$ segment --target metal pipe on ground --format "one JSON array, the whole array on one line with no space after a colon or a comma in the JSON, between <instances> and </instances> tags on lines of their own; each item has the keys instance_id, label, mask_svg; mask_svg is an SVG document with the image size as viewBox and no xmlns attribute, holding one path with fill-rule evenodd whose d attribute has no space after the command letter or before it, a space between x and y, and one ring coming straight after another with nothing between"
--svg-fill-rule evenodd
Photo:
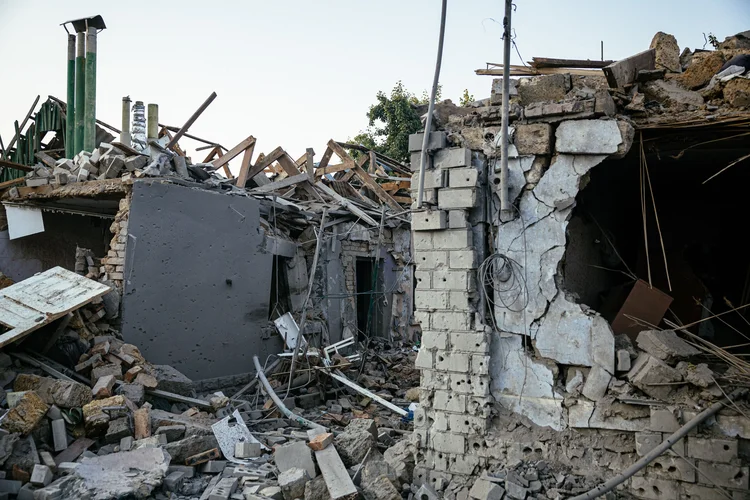
<instances>
[{"instance_id":1,"label":"metal pipe on ground","mask_svg":"<svg viewBox=\"0 0 750 500\"><path fill-rule=\"evenodd\" d=\"M76 34L77 42L75 64L75 111L74 146L71 158L83 150L84 123L85 97L85 65L86 43L86 32L79 32Z\"/></svg>"},{"instance_id":2,"label":"metal pipe on ground","mask_svg":"<svg viewBox=\"0 0 750 500\"><path fill-rule=\"evenodd\" d=\"M74 151L75 147L75 95L76 45L76 36L73 34L68 34L67 69L67 89L65 141L65 154L66 158L71 158L75 155Z\"/></svg>"},{"instance_id":3,"label":"metal pipe on ground","mask_svg":"<svg viewBox=\"0 0 750 500\"><path fill-rule=\"evenodd\" d=\"M267 379L264 373L257 356L253 356L253 362L257 371L257 375L266 392L276 405L279 410L288 418L293 420L298 423L312 429L324 428L319 424L315 423L297 415L290 411L276 394Z\"/></svg>"},{"instance_id":4,"label":"metal pipe on ground","mask_svg":"<svg viewBox=\"0 0 750 500\"><path fill-rule=\"evenodd\" d=\"M97 29L93 27L89 27L87 31L86 43L85 78L85 98L83 140L83 150L93 152L95 147L96 135L96 75L97 53Z\"/></svg>"},{"instance_id":5,"label":"metal pipe on ground","mask_svg":"<svg viewBox=\"0 0 750 500\"><path fill-rule=\"evenodd\" d=\"M436 95L438 87L442 58L447 4L447 0L442 1L441 19L437 58L433 82L425 127L424 135L420 159L420 167L419 184L417 206L418 210L422 208L424 191L424 181L427 157L427 148L429 141L429 136L431 132L432 120Z\"/></svg>"},{"instance_id":6,"label":"metal pipe on ground","mask_svg":"<svg viewBox=\"0 0 750 500\"><path fill-rule=\"evenodd\" d=\"M735 391L728 397L706 409L681 427L667 439L619 475L611 479L591 490L581 495L575 497L570 500L592 500L601 496L612 490L644 468L651 462L670 448L702 422L715 414L727 404L732 402L736 398L746 393L747 389L741 389Z\"/></svg>"}]
</instances>

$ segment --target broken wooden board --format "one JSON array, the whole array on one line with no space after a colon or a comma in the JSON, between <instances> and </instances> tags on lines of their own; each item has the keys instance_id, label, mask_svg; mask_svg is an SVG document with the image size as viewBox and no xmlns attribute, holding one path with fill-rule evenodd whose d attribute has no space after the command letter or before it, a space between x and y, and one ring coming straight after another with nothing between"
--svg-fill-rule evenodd
<instances>
[{"instance_id":1,"label":"broken wooden board","mask_svg":"<svg viewBox=\"0 0 750 500\"><path fill-rule=\"evenodd\" d=\"M82 437L75 441L67 448L54 457L54 462L58 465L64 462L73 462L86 450L96 442L88 438Z\"/></svg>"},{"instance_id":2,"label":"broken wooden board","mask_svg":"<svg viewBox=\"0 0 750 500\"><path fill-rule=\"evenodd\" d=\"M606 66L602 69L609 85L612 88L621 88L627 85L634 83L639 71L644 70L651 70L655 69L655 49L649 49Z\"/></svg>"},{"instance_id":3,"label":"broken wooden board","mask_svg":"<svg viewBox=\"0 0 750 500\"><path fill-rule=\"evenodd\" d=\"M347 209L353 214L372 226L379 226L379 224L371 217L348 200L337 193L332 189L321 181L319 181L314 185L323 191L329 196L338 202L342 206Z\"/></svg>"},{"instance_id":4,"label":"broken wooden board","mask_svg":"<svg viewBox=\"0 0 750 500\"><path fill-rule=\"evenodd\" d=\"M275 182L270 183L252 190L254 192L269 192L289 187L295 185L299 183L308 181L309 177L307 173L302 173L300 174L294 175Z\"/></svg>"},{"instance_id":5,"label":"broken wooden board","mask_svg":"<svg viewBox=\"0 0 750 500\"><path fill-rule=\"evenodd\" d=\"M30 333L105 294L112 289L108 286L89 279L58 266L0 290L0 323L11 330L0 335L0 348L24 337Z\"/></svg>"}]
</instances>

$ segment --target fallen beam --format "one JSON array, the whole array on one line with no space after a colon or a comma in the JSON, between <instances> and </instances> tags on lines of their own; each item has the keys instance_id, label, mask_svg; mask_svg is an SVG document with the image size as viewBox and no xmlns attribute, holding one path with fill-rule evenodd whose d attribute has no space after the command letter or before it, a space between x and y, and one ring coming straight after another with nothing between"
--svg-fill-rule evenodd
<instances>
[{"instance_id":1,"label":"fallen beam","mask_svg":"<svg viewBox=\"0 0 750 500\"><path fill-rule=\"evenodd\" d=\"M319 181L315 185L336 201L343 207L350 211L353 214L372 226L380 226L377 222L363 211L354 205L348 200L341 196L328 186Z\"/></svg>"},{"instance_id":2,"label":"fallen beam","mask_svg":"<svg viewBox=\"0 0 750 500\"><path fill-rule=\"evenodd\" d=\"M655 69L655 49L650 49L616 62L603 68L602 69L609 85L612 88L621 88L627 85L634 83L639 71L644 70L651 70Z\"/></svg>"},{"instance_id":3,"label":"fallen beam","mask_svg":"<svg viewBox=\"0 0 750 500\"><path fill-rule=\"evenodd\" d=\"M210 409L213 407L207 401L189 397L169 392L156 389L150 389L145 392L150 395L160 397L172 401L183 403L205 409Z\"/></svg>"},{"instance_id":4,"label":"fallen beam","mask_svg":"<svg viewBox=\"0 0 750 500\"><path fill-rule=\"evenodd\" d=\"M217 169L223 166L241 153L249 149L254 147L256 139L251 135L241 142L236 146L219 158L212 162L213 167Z\"/></svg>"},{"instance_id":5,"label":"fallen beam","mask_svg":"<svg viewBox=\"0 0 750 500\"><path fill-rule=\"evenodd\" d=\"M191 116L179 130L166 146L166 149L171 149L188 130L189 128L205 110L212 102L217 96L216 92L212 92L212 93L207 99Z\"/></svg>"},{"instance_id":6,"label":"fallen beam","mask_svg":"<svg viewBox=\"0 0 750 500\"><path fill-rule=\"evenodd\" d=\"M381 405L402 416L407 416L409 412L389 402L377 395L366 389L361 387L347 378L338 370L334 373L328 373L329 376L360 393L366 396Z\"/></svg>"},{"instance_id":7,"label":"fallen beam","mask_svg":"<svg viewBox=\"0 0 750 500\"><path fill-rule=\"evenodd\" d=\"M273 182L263 186L253 189L252 192L269 192L288 187L295 185L299 183L308 181L309 177L307 173L302 173L300 174L294 175L286 178L279 181Z\"/></svg>"},{"instance_id":8,"label":"fallen beam","mask_svg":"<svg viewBox=\"0 0 750 500\"><path fill-rule=\"evenodd\" d=\"M588 60L549 58L539 57L532 57L532 62L530 63L533 67L538 69L543 68L581 68L600 69L615 62L612 60L601 61L603 60Z\"/></svg>"}]
</instances>

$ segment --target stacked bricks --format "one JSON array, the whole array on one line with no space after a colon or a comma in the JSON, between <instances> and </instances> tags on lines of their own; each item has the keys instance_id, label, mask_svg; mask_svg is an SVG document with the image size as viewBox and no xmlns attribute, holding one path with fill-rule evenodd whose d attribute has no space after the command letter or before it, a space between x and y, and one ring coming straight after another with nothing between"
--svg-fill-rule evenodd
<instances>
[{"instance_id":1,"label":"stacked bricks","mask_svg":"<svg viewBox=\"0 0 750 500\"><path fill-rule=\"evenodd\" d=\"M119 208L114 221L110 227L113 236L107 256L102 259L102 269L105 278L113 281L121 292L123 288L123 283L128 222L132 192L128 192L126 196L120 200Z\"/></svg>"},{"instance_id":2,"label":"stacked bricks","mask_svg":"<svg viewBox=\"0 0 750 500\"><path fill-rule=\"evenodd\" d=\"M469 218L469 210L476 206L480 189L479 171L471 165L471 151L465 148L447 148L444 132L432 132L429 141L431 156L425 176L424 210L412 212L412 226L416 267L415 318L421 324L422 338L416 365L422 372L420 407L415 413L415 433L419 436L420 460L415 475L449 478L452 474L470 475L486 464L479 441L488 431L491 404L489 366L490 339L477 315L473 302L476 296L478 259L474 248L482 246L484 241L475 241ZM418 170L423 134L410 135L409 145L412 150L412 168ZM419 185L419 173L415 172L412 178L413 200Z\"/></svg>"}]
</instances>

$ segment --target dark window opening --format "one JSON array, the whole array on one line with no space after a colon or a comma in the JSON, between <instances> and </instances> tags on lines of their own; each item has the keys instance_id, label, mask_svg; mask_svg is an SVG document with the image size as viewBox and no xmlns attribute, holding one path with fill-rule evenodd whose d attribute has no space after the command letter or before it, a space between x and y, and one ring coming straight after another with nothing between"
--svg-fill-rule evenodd
<instances>
[{"instance_id":1,"label":"dark window opening","mask_svg":"<svg viewBox=\"0 0 750 500\"><path fill-rule=\"evenodd\" d=\"M268 317L271 321L276 319L286 313L292 311L291 300L287 271L287 258L274 255L272 261L272 270L269 307Z\"/></svg>"},{"instance_id":2,"label":"dark window opening","mask_svg":"<svg viewBox=\"0 0 750 500\"><path fill-rule=\"evenodd\" d=\"M356 258L355 278L356 286L357 327L362 338L380 335L383 325L382 317L383 313L383 270L381 265L377 265L374 258Z\"/></svg>"},{"instance_id":3,"label":"dark window opening","mask_svg":"<svg viewBox=\"0 0 750 500\"><path fill-rule=\"evenodd\" d=\"M750 151L743 138L725 139L736 132L717 129L697 132L673 131L643 134L648 174L641 167L638 136L627 156L620 160L606 160L589 171L588 183L580 193L567 229L567 246L563 264L564 288L575 295L578 301L597 310L610 320L622 304L623 293L617 301L613 297L620 286L626 295L633 282L632 275L653 285L674 299L664 318L677 323L688 324L750 302L750 256L744 244L745 239L747 187L750 180L750 163L740 162L711 180L707 179ZM750 308L700 323L689 330L721 346L743 344L748 341L737 330L750 335ZM642 203L646 206L646 227L645 234ZM660 327L669 328L662 320ZM649 176L654 200L648 182Z\"/></svg>"}]
</instances>

